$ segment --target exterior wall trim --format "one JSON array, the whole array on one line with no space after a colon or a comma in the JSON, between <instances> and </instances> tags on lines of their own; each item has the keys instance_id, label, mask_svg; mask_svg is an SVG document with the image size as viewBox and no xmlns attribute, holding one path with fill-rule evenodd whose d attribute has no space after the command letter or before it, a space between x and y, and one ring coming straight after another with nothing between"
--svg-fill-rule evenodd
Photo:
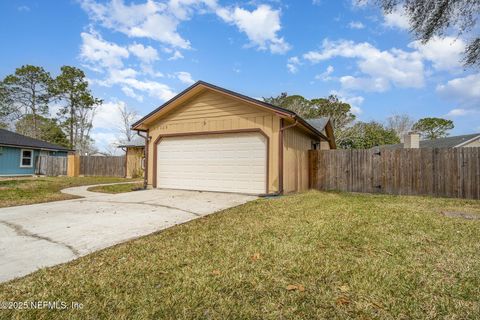
<instances>
[{"instance_id":1,"label":"exterior wall trim","mask_svg":"<svg viewBox=\"0 0 480 320\"><path fill-rule=\"evenodd\" d=\"M160 134L156 139L153 144L153 166L152 185L155 189L157 186L157 159L158 145L162 139L170 137L195 136L204 135L221 134L244 133L258 133L265 137L266 141L266 190L266 194L269 194L269 180L270 168L269 164L270 144L270 138L264 131L259 128L250 128L248 129L225 130L215 131L184 132L178 133Z\"/></svg>"},{"instance_id":2,"label":"exterior wall trim","mask_svg":"<svg viewBox=\"0 0 480 320\"><path fill-rule=\"evenodd\" d=\"M283 194L284 190L283 177L284 155L284 119L282 118L280 119L279 134L279 154L278 165L279 171L278 175L279 179L279 185L278 192L279 194Z\"/></svg>"}]
</instances>

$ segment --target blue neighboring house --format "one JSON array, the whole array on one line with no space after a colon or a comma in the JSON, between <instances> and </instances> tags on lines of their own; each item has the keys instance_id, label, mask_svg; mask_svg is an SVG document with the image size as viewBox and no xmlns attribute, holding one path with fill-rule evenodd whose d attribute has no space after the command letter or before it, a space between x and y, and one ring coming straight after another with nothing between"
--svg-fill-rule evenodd
<instances>
[{"instance_id":1,"label":"blue neighboring house","mask_svg":"<svg viewBox=\"0 0 480 320\"><path fill-rule=\"evenodd\" d=\"M66 157L71 150L65 147L60 146L12 132L4 129L0 129L0 176L14 176L35 175L35 164L38 156L43 155Z\"/></svg>"}]
</instances>

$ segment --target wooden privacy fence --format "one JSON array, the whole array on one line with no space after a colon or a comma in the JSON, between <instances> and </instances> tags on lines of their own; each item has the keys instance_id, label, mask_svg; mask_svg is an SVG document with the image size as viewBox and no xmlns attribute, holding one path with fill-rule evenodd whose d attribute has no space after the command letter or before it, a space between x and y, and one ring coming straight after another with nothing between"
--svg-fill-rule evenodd
<instances>
[{"instance_id":1,"label":"wooden privacy fence","mask_svg":"<svg viewBox=\"0 0 480 320\"><path fill-rule=\"evenodd\" d=\"M43 156L39 156L36 158L35 169L35 174L41 175L52 176L67 175L67 157Z\"/></svg>"},{"instance_id":2,"label":"wooden privacy fence","mask_svg":"<svg viewBox=\"0 0 480 320\"><path fill-rule=\"evenodd\" d=\"M480 199L480 148L451 148L425 149L409 149L387 150L381 149L359 150L309 150L310 187L321 190L335 190L355 192L382 193L408 195L428 195L476 199Z\"/></svg>"},{"instance_id":3,"label":"wooden privacy fence","mask_svg":"<svg viewBox=\"0 0 480 320\"><path fill-rule=\"evenodd\" d=\"M79 174L87 176L106 176L125 177L125 156L79 156L80 164Z\"/></svg>"}]
</instances>

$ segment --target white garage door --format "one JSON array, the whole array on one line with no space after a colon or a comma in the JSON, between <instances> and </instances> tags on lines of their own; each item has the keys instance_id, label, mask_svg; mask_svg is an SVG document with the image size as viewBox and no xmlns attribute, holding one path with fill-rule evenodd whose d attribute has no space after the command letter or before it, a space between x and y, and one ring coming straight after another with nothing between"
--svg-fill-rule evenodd
<instances>
[{"instance_id":1,"label":"white garage door","mask_svg":"<svg viewBox=\"0 0 480 320\"><path fill-rule=\"evenodd\" d=\"M233 192L259 194L266 193L267 159L267 147L266 138L258 133L238 133L234 134L219 134L162 138L157 147L157 187L162 188L211 191Z\"/></svg>"}]
</instances>

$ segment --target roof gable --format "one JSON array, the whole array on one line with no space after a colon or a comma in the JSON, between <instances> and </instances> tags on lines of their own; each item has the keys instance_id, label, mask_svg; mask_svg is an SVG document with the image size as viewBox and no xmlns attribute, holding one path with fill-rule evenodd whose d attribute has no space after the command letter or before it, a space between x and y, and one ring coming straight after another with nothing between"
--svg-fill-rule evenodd
<instances>
[{"instance_id":1,"label":"roof gable","mask_svg":"<svg viewBox=\"0 0 480 320\"><path fill-rule=\"evenodd\" d=\"M331 140L317 129L299 116L294 112L287 109L276 106L241 94L203 81L198 81L171 99L142 118L132 125L132 129L140 131L145 131L149 126L171 110L192 98L205 90L210 90L230 97L256 107L261 107L282 117L296 120L304 127L315 135L327 140Z\"/></svg>"},{"instance_id":2,"label":"roof gable","mask_svg":"<svg viewBox=\"0 0 480 320\"><path fill-rule=\"evenodd\" d=\"M229 90L225 89L203 81L199 81L194 84L183 91L136 122L132 126L133 129L138 130L142 130L142 124L149 124L158 119L162 115L185 102L200 93L209 90L222 94L247 103L253 105L265 108L275 113L290 117L295 116L295 113L289 110L269 104Z\"/></svg>"}]
</instances>

